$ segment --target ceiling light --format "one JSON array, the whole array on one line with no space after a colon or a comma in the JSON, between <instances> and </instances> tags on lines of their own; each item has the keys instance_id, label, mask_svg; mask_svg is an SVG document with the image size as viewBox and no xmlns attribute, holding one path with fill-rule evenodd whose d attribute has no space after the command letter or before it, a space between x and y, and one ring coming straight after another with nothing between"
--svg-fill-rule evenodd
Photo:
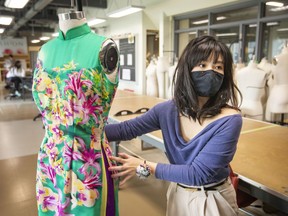
<instances>
[{"instance_id":1,"label":"ceiling light","mask_svg":"<svg viewBox=\"0 0 288 216\"><path fill-rule=\"evenodd\" d=\"M255 27L257 27L257 24L250 24L249 26L250 28Z\"/></svg>"},{"instance_id":2,"label":"ceiling light","mask_svg":"<svg viewBox=\"0 0 288 216\"><path fill-rule=\"evenodd\" d=\"M118 10L107 13L107 16L113 18L117 18L129 15L140 11L144 9L146 7L140 6L135 6L132 5L119 9Z\"/></svg>"},{"instance_id":3,"label":"ceiling light","mask_svg":"<svg viewBox=\"0 0 288 216\"><path fill-rule=\"evenodd\" d=\"M284 31L288 31L288 28L281 28L276 30L279 32Z\"/></svg>"},{"instance_id":4,"label":"ceiling light","mask_svg":"<svg viewBox=\"0 0 288 216\"><path fill-rule=\"evenodd\" d=\"M92 26L102 23L106 21L105 19L99 19L98 18L88 21L88 26Z\"/></svg>"},{"instance_id":5,"label":"ceiling light","mask_svg":"<svg viewBox=\"0 0 288 216\"><path fill-rule=\"evenodd\" d=\"M208 23L208 19L204 20L201 20L193 22L192 23L197 25L200 24Z\"/></svg>"},{"instance_id":6,"label":"ceiling light","mask_svg":"<svg viewBox=\"0 0 288 216\"><path fill-rule=\"evenodd\" d=\"M266 2L266 5L277 7L282 7L284 4L280 2L268 1L270 2Z\"/></svg>"},{"instance_id":7,"label":"ceiling light","mask_svg":"<svg viewBox=\"0 0 288 216\"><path fill-rule=\"evenodd\" d=\"M215 35L219 37L224 36L235 36L238 34L236 33L220 33L218 34Z\"/></svg>"},{"instance_id":8,"label":"ceiling light","mask_svg":"<svg viewBox=\"0 0 288 216\"><path fill-rule=\"evenodd\" d=\"M0 34L2 34L3 33L5 29L4 28L0 28Z\"/></svg>"},{"instance_id":9,"label":"ceiling light","mask_svg":"<svg viewBox=\"0 0 288 216\"><path fill-rule=\"evenodd\" d=\"M196 34L198 32L190 32L187 34Z\"/></svg>"},{"instance_id":10,"label":"ceiling light","mask_svg":"<svg viewBox=\"0 0 288 216\"><path fill-rule=\"evenodd\" d=\"M265 26L274 26L280 24L277 22L270 22L265 24L267 25Z\"/></svg>"},{"instance_id":11,"label":"ceiling light","mask_svg":"<svg viewBox=\"0 0 288 216\"><path fill-rule=\"evenodd\" d=\"M273 8L270 9L270 11L275 12L281 11L288 10L288 5L285 5L285 6Z\"/></svg>"},{"instance_id":12,"label":"ceiling light","mask_svg":"<svg viewBox=\"0 0 288 216\"><path fill-rule=\"evenodd\" d=\"M4 7L15 8L24 8L26 4L27 4L29 0L6 0L4 4L6 6Z\"/></svg>"},{"instance_id":13,"label":"ceiling light","mask_svg":"<svg viewBox=\"0 0 288 216\"><path fill-rule=\"evenodd\" d=\"M35 40L31 40L31 43L39 43L41 41L37 39L33 39Z\"/></svg>"},{"instance_id":14,"label":"ceiling light","mask_svg":"<svg viewBox=\"0 0 288 216\"><path fill-rule=\"evenodd\" d=\"M58 37L60 35L58 34L60 33L56 32L51 35L54 37Z\"/></svg>"},{"instance_id":15,"label":"ceiling light","mask_svg":"<svg viewBox=\"0 0 288 216\"><path fill-rule=\"evenodd\" d=\"M11 16L0 16L0 24L3 25L10 25L13 19L13 17Z\"/></svg>"},{"instance_id":16,"label":"ceiling light","mask_svg":"<svg viewBox=\"0 0 288 216\"><path fill-rule=\"evenodd\" d=\"M50 39L51 38L47 36L43 36L39 38L40 40L45 41Z\"/></svg>"},{"instance_id":17,"label":"ceiling light","mask_svg":"<svg viewBox=\"0 0 288 216\"><path fill-rule=\"evenodd\" d=\"M218 21L223 20L227 18L228 17L222 16L220 16L215 19Z\"/></svg>"}]
</instances>

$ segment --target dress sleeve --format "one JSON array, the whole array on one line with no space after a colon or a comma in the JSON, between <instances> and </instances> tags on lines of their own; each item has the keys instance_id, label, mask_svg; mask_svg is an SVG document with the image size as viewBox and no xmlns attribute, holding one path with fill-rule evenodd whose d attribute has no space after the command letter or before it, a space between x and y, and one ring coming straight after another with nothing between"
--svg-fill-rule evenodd
<instances>
[{"instance_id":1,"label":"dress sleeve","mask_svg":"<svg viewBox=\"0 0 288 216\"><path fill-rule=\"evenodd\" d=\"M220 172L225 172L226 174L225 179L229 174L228 164L231 162L236 151L237 143L239 138L242 125L242 117L240 116L230 118L228 121L219 128L217 133L210 139L195 158L192 164L186 165L166 164L162 164L158 163L157 165L155 174L156 178L161 179L168 181L176 182L189 185L202 185L209 182L213 182L214 177Z\"/></svg>"},{"instance_id":2,"label":"dress sleeve","mask_svg":"<svg viewBox=\"0 0 288 216\"><path fill-rule=\"evenodd\" d=\"M129 140L150 132L161 129L160 128L159 121L157 112L155 107L138 117L135 118L121 123L113 124L109 124L105 126L105 130L106 136L109 142L114 141Z\"/></svg>"}]
</instances>

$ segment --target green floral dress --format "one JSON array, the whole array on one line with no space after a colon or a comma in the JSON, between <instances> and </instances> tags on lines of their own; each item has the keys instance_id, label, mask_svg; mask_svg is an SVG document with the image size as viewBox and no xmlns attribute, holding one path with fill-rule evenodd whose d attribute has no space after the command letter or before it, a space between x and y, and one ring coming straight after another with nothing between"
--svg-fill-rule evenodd
<instances>
[{"instance_id":1,"label":"green floral dress","mask_svg":"<svg viewBox=\"0 0 288 216\"><path fill-rule=\"evenodd\" d=\"M48 42L41 47L33 80L33 95L36 104L42 115L45 128L45 135L38 156L36 189L37 193L38 215L55 215L59 216L66 215L83 215L87 216L94 215L118 215L118 195L117 182L113 181L107 168L114 165L109 159L111 151L103 129L107 121L109 111L118 83L118 75L116 83L110 82L100 61L99 54L103 47L103 43L110 39L92 33L88 25L84 25L69 30L65 36L59 31L59 37ZM114 72L118 74L118 66Z\"/></svg>"}]
</instances>

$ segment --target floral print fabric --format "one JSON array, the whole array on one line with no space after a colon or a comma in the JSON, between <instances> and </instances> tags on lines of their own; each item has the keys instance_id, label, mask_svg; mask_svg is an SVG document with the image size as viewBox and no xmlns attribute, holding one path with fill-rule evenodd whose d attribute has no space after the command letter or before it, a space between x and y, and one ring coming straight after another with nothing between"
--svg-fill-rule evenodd
<instances>
[{"instance_id":1,"label":"floral print fabric","mask_svg":"<svg viewBox=\"0 0 288 216\"><path fill-rule=\"evenodd\" d=\"M38 154L37 181L36 185L37 193L38 211L39 215L118 215L117 200L118 202L116 183L112 184L107 184L107 172L107 165L106 160L110 166L113 165L109 158L111 151L104 133L103 128L107 121L109 110L116 90L117 84L111 83L102 71L98 59L96 66L91 68L80 68L76 66L81 64L74 59L59 65L59 58L54 67L48 68L43 65L44 62L39 57L34 74L33 87L33 95L37 106L43 117L43 122L46 132ZM111 213L107 208L107 202L114 202L115 211ZM113 187L113 193L108 194L109 188ZM89 30L86 34L92 34ZM85 39L83 35L80 41Z\"/></svg>"}]
</instances>

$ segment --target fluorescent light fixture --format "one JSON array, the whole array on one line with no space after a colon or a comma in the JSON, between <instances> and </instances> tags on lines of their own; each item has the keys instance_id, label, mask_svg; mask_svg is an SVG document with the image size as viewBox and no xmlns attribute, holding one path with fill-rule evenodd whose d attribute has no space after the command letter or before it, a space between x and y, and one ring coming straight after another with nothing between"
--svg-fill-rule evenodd
<instances>
[{"instance_id":1,"label":"fluorescent light fixture","mask_svg":"<svg viewBox=\"0 0 288 216\"><path fill-rule=\"evenodd\" d=\"M41 41L46 41L50 39L51 38L47 36L43 36L39 38Z\"/></svg>"},{"instance_id":2,"label":"fluorescent light fixture","mask_svg":"<svg viewBox=\"0 0 288 216\"><path fill-rule=\"evenodd\" d=\"M140 11L144 9L146 7L140 6L135 6L131 5L126 7L125 7L118 10L107 13L107 16L113 18L117 18L129 15Z\"/></svg>"},{"instance_id":3,"label":"fluorescent light fixture","mask_svg":"<svg viewBox=\"0 0 288 216\"><path fill-rule=\"evenodd\" d=\"M31 40L31 43L39 43L41 41L37 39L33 39L35 40Z\"/></svg>"},{"instance_id":4,"label":"fluorescent light fixture","mask_svg":"<svg viewBox=\"0 0 288 216\"><path fill-rule=\"evenodd\" d=\"M215 35L219 37L224 36L235 36L238 34L236 33L220 33L218 34Z\"/></svg>"},{"instance_id":5,"label":"fluorescent light fixture","mask_svg":"<svg viewBox=\"0 0 288 216\"><path fill-rule=\"evenodd\" d=\"M270 1L265 3L267 4L266 5L277 7L282 7L284 4L280 2Z\"/></svg>"},{"instance_id":6,"label":"fluorescent light fixture","mask_svg":"<svg viewBox=\"0 0 288 216\"><path fill-rule=\"evenodd\" d=\"M288 31L288 28L281 28L276 30L279 32L286 31Z\"/></svg>"},{"instance_id":7,"label":"fluorescent light fixture","mask_svg":"<svg viewBox=\"0 0 288 216\"><path fill-rule=\"evenodd\" d=\"M0 24L3 25L10 25L14 17L10 16L0 16Z\"/></svg>"},{"instance_id":8,"label":"fluorescent light fixture","mask_svg":"<svg viewBox=\"0 0 288 216\"><path fill-rule=\"evenodd\" d=\"M250 24L249 26L250 28L255 27L257 27L257 24Z\"/></svg>"},{"instance_id":9,"label":"fluorescent light fixture","mask_svg":"<svg viewBox=\"0 0 288 216\"><path fill-rule=\"evenodd\" d=\"M191 22L196 25L208 23L208 19L204 19L206 20L202 20ZM223 20L227 18L228 17L222 16L220 16L215 19L218 21Z\"/></svg>"},{"instance_id":10,"label":"fluorescent light fixture","mask_svg":"<svg viewBox=\"0 0 288 216\"><path fill-rule=\"evenodd\" d=\"M29 0L6 0L4 4L6 6L4 7L15 8L24 8L26 4L27 4Z\"/></svg>"},{"instance_id":11,"label":"fluorescent light fixture","mask_svg":"<svg viewBox=\"0 0 288 216\"><path fill-rule=\"evenodd\" d=\"M107 20L103 19L95 18L95 19L88 21L88 26L93 26L104 22Z\"/></svg>"},{"instance_id":12,"label":"fluorescent light fixture","mask_svg":"<svg viewBox=\"0 0 288 216\"><path fill-rule=\"evenodd\" d=\"M265 26L274 26L280 24L277 22L270 22L265 24L267 25Z\"/></svg>"},{"instance_id":13,"label":"fluorescent light fixture","mask_svg":"<svg viewBox=\"0 0 288 216\"><path fill-rule=\"evenodd\" d=\"M281 11L288 10L288 5L285 6L272 8L271 7L270 11L275 12Z\"/></svg>"},{"instance_id":14,"label":"fluorescent light fixture","mask_svg":"<svg viewBox=\"0 0 288 216\"><path fill-rule=\"evenodd\" d=\"M60 33L56 32L51 35L54 37L58 37L60 35L58 34Z\"/></svg>"},{"instance_id":15,"label":"fluorescent light fixture","mask_svg":"<svg viewBox=\"0 0 288 216\"><path fill-rule=\"evenodd\" d=\"M2 34L3 33L5 29L4 28L0 28L0 34Z\"/></svg>"},{"instance_id":16,"label":"fluorescent light fixture","mask_svg":"<svg viewBox=\"0 0 288 216\"><path fill-rule=\"evenodd\" d=\"M187 34L196 34L196 32L190 32Z\"/></svg>"},{"instance_id":17,"label":"fluorescent light fixture","mask_svg":"<svg viewBox=\"0 0 288 216\"><path fill-rule=\"evenodd\" d=\"M193 22L192 23L196 25L201 24L208 23L208 19L204 19L206 20L201 20Z\"/></svg>"},{"instance_id":18,"label":"fluorescent light fixture","mask_svg":"<svg viewBox=\"0 0 288 216\"><path fill-rule=\"evenodd\" d=\"M220 16L215 19L218 21L223 20L227 18L228 17L222 16Z\"/></svg>"}]
</instances>

